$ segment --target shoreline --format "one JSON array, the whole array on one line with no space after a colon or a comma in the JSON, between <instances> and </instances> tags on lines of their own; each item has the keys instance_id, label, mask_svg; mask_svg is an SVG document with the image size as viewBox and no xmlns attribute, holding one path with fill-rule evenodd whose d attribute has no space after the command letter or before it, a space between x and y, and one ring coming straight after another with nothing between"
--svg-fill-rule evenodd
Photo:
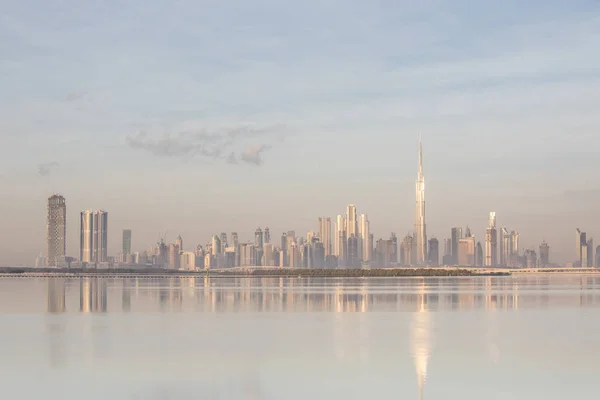
<instances>
[{"instance_id":1,"label":"shoreline","mask_svg":"<svg viewBox=\"0 0 600 400\"><path fill-rule=\"evenodd\" d=\"M387 268L365 269L331 269L251 268L246 269L185 271L162 269L130 269L126 268L112 269L23 268L0 268L0 277L136 277L140 278L171 277L276 277L303 278L316 277L327 278L378 277L462 277L485 276L509 276L511 272L503 271L476 271L459 268Z\"/></svg>"},{"instance_id":2,"label":"shoreline","mask_svg":"<svg viewBox=\"0 0 600 400\"><path fill-rule=\"evenodd\" d=\"M273 277L306 278L314 277L327 278L409 277L473 277L555 275L569 275L600 274L600 268L548 268L526 269L443 267L431 268L385 268L363 269L321 269L289 268L273 268L257 267L187 271L152 268L148 269L126 268L105 269L36 268L0 267L0 278L5 277L37 278L44 277L134 277L138 278L201 277Z\"/></svg>"}]
</instances>

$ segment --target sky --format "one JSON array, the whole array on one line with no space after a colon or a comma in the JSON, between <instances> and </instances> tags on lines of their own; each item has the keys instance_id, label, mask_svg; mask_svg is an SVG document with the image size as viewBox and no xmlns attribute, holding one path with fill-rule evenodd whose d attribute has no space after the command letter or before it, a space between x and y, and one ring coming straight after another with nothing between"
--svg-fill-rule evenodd
<instances>
[{"instance_id":1,"label":"sky","mask_svg":"<svg viewBox=\"0 0 600 400\"><path fill-rule=\"evenodd\" d=\"M317 217L344 214L347 203L356 204L358 213L367 213L376 239L394 232L401 237L413 231L418 139L423 138L428 237L448 238L451 226L468 226L482 242L490 211L496 211L498 226L520 231L522 247L537 248L543 239L551 245L551 260L562 263L574 260L575 227L600 236L600 182L598 178L600 138L600 4L596 1L375 1L333 0L289 2L270 0L240 1L106 1L102 2L3 0L0 10L0 223L3 229L0 245L0 265L33 264L36 255L44 252L47 196L57 192L67 197L67 254L79 256L79 211L104 208L109 214L109 254L120 252L122 228L132 229L134 251L149 249L161 236L172 242L180 233L187 248L207 243L213 233L238 231L242 240L250 240L256 227L269 226L273 237L291 229L300 234L317 230Z\"/></svg>"}]
</instances>

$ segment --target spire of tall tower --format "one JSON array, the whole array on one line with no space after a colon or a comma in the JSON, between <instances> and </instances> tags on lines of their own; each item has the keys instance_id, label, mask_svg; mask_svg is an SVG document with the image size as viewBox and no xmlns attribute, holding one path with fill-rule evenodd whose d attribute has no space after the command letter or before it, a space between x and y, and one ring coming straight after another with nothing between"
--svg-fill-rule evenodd
<instances>
[{"instance_id":1,"label":"spire of tall tower","mask_svg":"<svg viewBox=\"0 0 600 400\"><path fill-rule=\"evenodd\" d=\"M422 143L422 136L420 133L419 140L419 162L418 175L420 179L423 178L423 162Z\"/></svg>"},{"instance_id":2,"label":"spire of tall tower","mask_svg":"<svg viewBox=\"0 0 600 400\"><path fill-rule=\"evenodd\" d=\"M427 263L427 245L425 219L425 196L424 181L423 166L422 143L421 134L419 139L418 172L418 176L416 182L416 201L414 231L416 236L415 240L416 244L416 263L419 265L423 265Z\"/></svg>"}]
</instances>

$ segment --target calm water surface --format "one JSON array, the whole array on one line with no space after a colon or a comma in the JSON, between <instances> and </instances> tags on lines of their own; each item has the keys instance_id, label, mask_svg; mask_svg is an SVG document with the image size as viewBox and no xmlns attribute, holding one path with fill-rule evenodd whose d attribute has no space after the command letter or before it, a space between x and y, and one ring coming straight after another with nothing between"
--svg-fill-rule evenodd
<instances>
[{"instance_id":1,"label":"calm water surface","mask_svg":"<svg viewBox=\"0 0 600 400\"><path fill-rule=\"evenodd\" d=\"M350 279L224 278L196 278L140 279L88 278L58 279L0 278L0 399L390 399L549 399L596 398L600 390L600 277L575 275L477 278L354 278Z\"/></svg>"}]
</instances>

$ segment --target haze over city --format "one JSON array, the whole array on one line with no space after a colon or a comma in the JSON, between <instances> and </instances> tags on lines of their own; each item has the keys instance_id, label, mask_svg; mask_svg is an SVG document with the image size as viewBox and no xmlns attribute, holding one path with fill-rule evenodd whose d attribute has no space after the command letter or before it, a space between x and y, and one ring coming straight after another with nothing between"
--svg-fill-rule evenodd
<instances>
[{"instance_id":1,"label":"haze over city","mask_svg":"<svg viewBox=\"0 0 600 400\"><path fill-rule=\"evenodd\" d=\"M414 230L418 139L423 136L427 202L427 235L443 242L453 226L468 227L483 242L490 211L496 212L497 225L520 231L521 248L537 248L544 239L550 244L552 262L573 262L575 227L593 236L600 228L598 172L600 76L600 58L596 49L600 38L600 4L590 1L560 2L442 2L413 3L340 1L288 3L270 1L240 2L120 2L108 5L67 2L57 4L8 1L0 15L0 175L3 236L0 245L0 265L30 264L45 248L47 198L54 192L67 198L67 255L79 254L79 211L98 208L109 212L108 252L119 252L123 228L134 231L132 248L145 251L167 232L171 242L179 235L192 247L221 232L238 232L241 240L252 240L255 228L268 226L274 238L291 229L302 235L317 230L317 217L344 214L348 204L356 204L358 214L367 213L375 240L395 232L399 239Z\"/></svg>"}]
</instances>

